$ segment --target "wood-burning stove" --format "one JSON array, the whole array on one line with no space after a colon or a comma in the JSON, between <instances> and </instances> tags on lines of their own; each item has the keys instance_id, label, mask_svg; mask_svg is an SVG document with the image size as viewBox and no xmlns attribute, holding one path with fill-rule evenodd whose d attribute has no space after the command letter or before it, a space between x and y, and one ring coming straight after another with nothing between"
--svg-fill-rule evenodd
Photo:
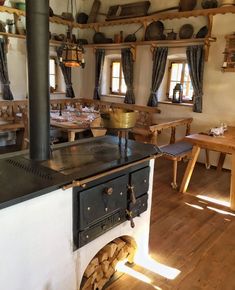
<instances>
[{"instance_id":1,"label":"wood-burning stove","mask_svg":"<svg viewBox=\"0 0 235 290\"><path fill-rule=\"evenodd\" d=\"M140 215L143 212L147 210L147 206L149 182L149 166L145 163L140 166L131 167L127 170L121 171L117 174L112 174L105 178L101 178L91 185L87 184L85 188L79 187L75 187L73 190L73 233L75 250L85 245L99 236L120 224L130 219L130 226L134 228L134 223L133 218Z\"/></svg>"}]
</instances>

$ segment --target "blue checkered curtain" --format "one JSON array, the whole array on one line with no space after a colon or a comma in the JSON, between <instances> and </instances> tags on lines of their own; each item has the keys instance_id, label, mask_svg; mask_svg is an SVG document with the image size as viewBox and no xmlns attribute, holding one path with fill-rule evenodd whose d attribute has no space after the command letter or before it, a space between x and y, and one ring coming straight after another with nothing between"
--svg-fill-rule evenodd
<instances>
[{"instance_id":1,"label":"blue checkered curtain","mask_svg":"<svg viewBox=\"0 0 235 290\"><path fill-rule=\"evenodd\" d=\"M203 78L204 70L205 52L204 47L201 45L197 46L191 46L187 47L186 52L189 69L189 71L194 91L194 100L193 98L194 103L193 107L193 111L198 113L202 113L202 109L203 89Z\"/></svg>"},{"instance_id":2,"label":"blue checkered curtain","mask_svg":"<svg viewBox=\"0 0 235 290\"><path fill-rule=\"evenodd\" d=\"M121 54L122 66L124 77L127 88L127 90L125 96L124 102L130 104L135 104L135 98L133 88L133 64L134 62L132 53L130 48L125 48L121 50Z\"/></svg>"},{"instance_id":3,"label":"blue checkered curtain","mask_svg":"<svg viewBox=\"0 0 235 290\"><path fill-rule=\"evenodd\" d=\"M98 100L100 100L100 91L101 85L102 75L104 64L105 54L105 50L103 49L97 49L96 52L96 62L95 79L95 87L94 92L93 99Z\"/></svg>"},{"instance_id":4,"label":"blue checkered curtain","mask_svg":"<svg viewBox=\"0 0 235 290\"><path fill-rule=\"evenodd\" d=\"M148 106L155 107L158 105L158 98L157 93L160 86L162 82L164 76L166 65L168 53L168 48L166 47L159 47L154 49L153 56L153 60L152 79L152 84L150 96L148 102Z\"/></svg>"},{"instance_id":5,"label":"blue checkered curtain","mask_svg":"<svg viewBox=\"0 0 235 290\"><path fill-rule=\"evenodd\" d=\"M5 43L4 39L0 39L0 80L2 85L2 89L3 99L6 100L14 100L13 95L10 88L10 84L8 72L7 61L6 53L5 48Z\"/></svg>"}]
</instances>

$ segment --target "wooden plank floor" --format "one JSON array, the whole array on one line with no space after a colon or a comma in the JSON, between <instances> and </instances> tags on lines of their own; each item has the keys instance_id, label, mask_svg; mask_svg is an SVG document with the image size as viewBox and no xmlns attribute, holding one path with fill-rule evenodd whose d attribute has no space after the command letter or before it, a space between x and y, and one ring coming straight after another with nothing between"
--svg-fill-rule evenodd
<instances>
[{"instance_id":1,"label":"wooden plank floor","mask_svg":"<svg viewBox=\"0 0 235 290\"><path fill-rule=\"evenodd\" d=\"M227 207L217 203L225 203L229 201L230 171L224 171L217 173L215 169L208 170L202 165L197 164L188 190L188 194L181 195L170 188L172 162L164 159L156 159L154 186L153 203L151 219L150 248L151 257L160 263L180 271L179 275L174 279L170 279L155 273L137 265L133 268L137 273L141 273L147 276L151 281L151 283L145 283L128 275L124 275L113 283L106 289L113 290L120 290L124 289L133 290L155 289L162 290L174 289L187 290L211 289L226 290L235 290L235 214ZM181 163L179 167L179 182L182 178L186 164ZM206 201L198 197L202 195L215 199L215 203Z\"/></svg>"}]
</instances>

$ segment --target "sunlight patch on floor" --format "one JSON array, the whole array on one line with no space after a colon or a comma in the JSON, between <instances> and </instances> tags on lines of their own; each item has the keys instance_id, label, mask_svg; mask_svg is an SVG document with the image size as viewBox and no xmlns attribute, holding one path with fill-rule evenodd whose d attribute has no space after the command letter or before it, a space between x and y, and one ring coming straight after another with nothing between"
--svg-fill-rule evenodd
<instances>
[{"instance_id":1,"label":"sunlight patch on floor","mask_svg":"<svg viewBox=\"0 0 235 290\"><path fill-rule=\"evenodd\" d=\"M140 266L152 272L168 279L173 280L182 272L177 269L173 268L160 263L155 260L148 255L149 256L144 256L138 259L135 259L135 263Z\"/></svg>"},{"instance_id":2,"label":"sunlight patch on floor","mask_svg":"<svg viewBox=\"0 0 235 290\"><path fill-rule=\"evenodd\" d=\"M196 197L205 201L206 201L220 205L228 207L230 207L230 202L228 202L214 198L206 196L201 195L197 195Z\"/></svg>"},{"instance_id":3,"label":"sunlight patch on floor","mask_svg":"<svg viewBox=\"0 0 235 290\"><path fill-rule=\"evenodd\" d=\"M118 271L128 275L143 282L153 286L153 288L158 290L162 290L163 289L153 284L152 280L147 276L131 268L124 264L127 262L124 260L125 261L121 261L117 264L116 269Z\"/></svg>"},{"instance_id":4,"label":"sunlight patch on floor","mask_svg":"<svg viewBox=\"0 0 235 290\"><path fill-rule=\"evenodd\" d=\"M207 208L218 213L225 215L235 216L235 214L234 213L223 210L218 209L210 206L207 206Z\"/></svg>"},{"instance_id":5,"label":"sunlight patch on floor","mask_svg":"<svg viewBox=\"0 0 235 290\"><path fill-rule=\"evenodd\" d=\"M203 210L204 210L204 208L198 205L192 204L185 202L185 204L196 209Z\"/></svg>"}]
</instances>

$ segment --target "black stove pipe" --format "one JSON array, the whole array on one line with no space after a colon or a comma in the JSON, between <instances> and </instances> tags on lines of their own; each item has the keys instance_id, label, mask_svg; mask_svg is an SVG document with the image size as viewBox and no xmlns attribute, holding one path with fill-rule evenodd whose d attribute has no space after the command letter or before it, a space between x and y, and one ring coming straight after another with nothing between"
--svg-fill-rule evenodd
<instances>
[{"instance_id":1,"label":"black stove pipe","mask_svg":"<svg viewBox=\"0 0 235 290\"><path fill-rule=\"evenodd\" d=\"M50 159L50 148L49 144L50 134L50 122L49 99L49 0L26 0L26 20L27 42L28 70L28 84L29 102L30 146L30 159L40 161Z\"/></svg>"}]
</instances>

